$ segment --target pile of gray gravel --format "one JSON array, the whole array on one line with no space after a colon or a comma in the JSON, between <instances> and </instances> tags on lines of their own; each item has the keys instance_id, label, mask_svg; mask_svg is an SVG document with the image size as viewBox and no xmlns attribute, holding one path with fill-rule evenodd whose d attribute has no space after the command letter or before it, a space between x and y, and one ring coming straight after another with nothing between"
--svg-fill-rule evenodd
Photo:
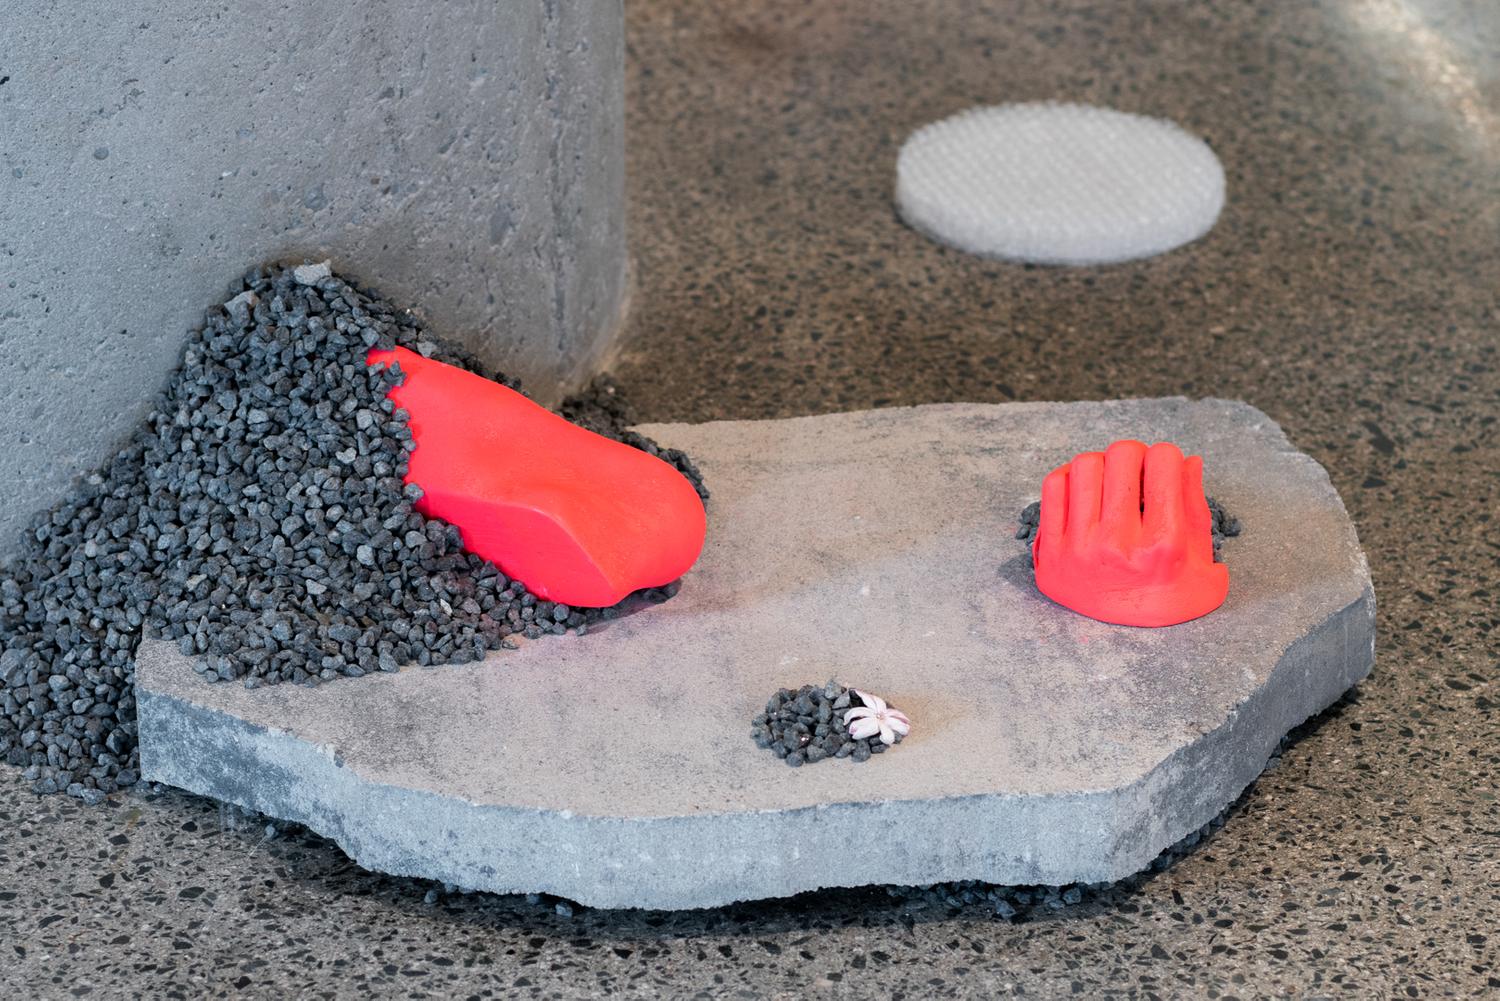
<instances>
[{"instance_id":1,"label":"pile of gray gravel","mask_svg":"<svg viewBox=\"0 0 1500 1001\"><path fill-rule=\"evenodd\" d=\"M853 738L843 720L847 710L865 705L856 691L830 680L825 686L806 685L795 691L781 689L769 699L764 712L756 715L751 723L751 737L759 747L770 750L792 767L834 758L850 758L856 762L867 761L874 754L884 753L888 747L876 736L860 739Z\"/></svg>"},{"instance_id":2,"label":"pile of gray gravel","mask_svg":"<svg viewBox=\"0 0 1500 1001\"><path fill-rule=\"evenodd\" d=\"M462 663L514 642L509 637L580 631L617 609L579 609L539 599L496 567L462 551L458 529L414 510L420 489L402 483L413 441L403 413L384 397L400 374L366 368L367 349L400 346L514 385L421 329L413 316L349 285L322 265L253 270L189 340L176 373L128 444L30 525L21 553L0 574L0 758L21 767L37 792L63 791L90 802L138 780L133 656L144 630L176 642L209 680L312 684L410 664ZM562 410L594 430L658 455L684 472L706 498L701 478L687 457L623 429L629 415L612 384L601 380ZM648 601L666 600L674 587L642 592Z\"/></svg>"}]
</instances>

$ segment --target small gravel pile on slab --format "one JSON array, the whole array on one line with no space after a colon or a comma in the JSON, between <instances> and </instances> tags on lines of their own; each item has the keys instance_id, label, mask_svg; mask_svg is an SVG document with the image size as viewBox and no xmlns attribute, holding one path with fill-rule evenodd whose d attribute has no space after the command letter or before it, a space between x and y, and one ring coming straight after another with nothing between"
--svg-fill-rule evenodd
<instances>
[{"instance_id":1,"label":"small gravel pile on slab","mask_svg":"<svg viewBox=\"0 0 1500 1001\"><path fill-rule=\"evenodd\" d=\"M1211 533L1212 532L1215 562L1222 562L1221 549L1224 539L1238 536L1242 530L1241 523L1227 513L1216 499L1209 497L1207 501L1212 519ZM1034 539L1039 528L1040 502L1036 501L1026 506L1019 515L1019 524L1015 538L1029 543Z\"/></svg>"},{"instance_id":2,"label":"small gravel pile on slab","mask_svg":"<svg viewBox=\"0 0 1500 1001\"><path fill-rule=\"evenodd\" d=\"M759 747L769 749L793 768L831 758L850 758L857 762L867 761L873 755L885 752L889 746L881 741L878 735L863 739L853 738L843 720L847 710L865 705L857 692L830 680L825 686L804 686L796 691L781 689L768 701L764 712L752 719L751 736Z\"/></svg>"},{"instance_id":3,"label":"small gravel pile on slab","mask_svg":"<svg viewBox=\"0 0 1500 1001\"><path fill-rule=\"evenodd\" d=\"M539 599L494 566L462 551L458 529L414 510L421 490L402 481L414 442L404 414L385 398L400 373L366 367L365 352L399 345L514 386L467 354L424 332L413 315L360 291L321 265L253 270L185 345L180 366L129 443L30 526L21 554L0 573L0 758L25 769L37 792L65 791L89 802L137 780L133 656L144 629L177 642L209 680L239 681L249 687L285 681L309 684L415 664L462 663L514 642L510 637L581 631L617 609L579 609ZM600 433L655 454L676 466L707 496L691 460L624 429L627 411L610 382L601 382L562 407ZM640 595L658 602L676 593L671 585Z\"/></svg>"},{"instance_id":4,"label":"small gravel pile on slab","mask_svg":"<svg viewBox=\"0 0 1500 1001\"><path fill-rule=\"evenodd\" d=\"M1229 515L1215 498L1209 497L1207 501L1212 519L1211 531L1213 539L1214 555L1215 562L1222 562L1221 549L1225 539L1239 536L1243 530L1239 520Z\"/></svg>"}]
</instances>

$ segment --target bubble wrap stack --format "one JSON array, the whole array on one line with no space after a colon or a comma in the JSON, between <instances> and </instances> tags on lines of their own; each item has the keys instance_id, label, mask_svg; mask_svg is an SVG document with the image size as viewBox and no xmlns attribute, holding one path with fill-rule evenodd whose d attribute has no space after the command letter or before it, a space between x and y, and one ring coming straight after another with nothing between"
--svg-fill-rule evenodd
<instances>
[{"instance_id":1,"label":"bubble wrap stack","mask_svg":"<svg viewBox=\"0 0 1500 1001\"><path fill-rule=\"evenodd\" d=\"M941 242L975 254L1028 262L1078 265L1117 262L1156 255L1199 238L1213 226L1224 203L1225 173L1206 143L1164 120L1077 104L1035 103L970 109L915 131L898 156L896 198L900 213L911 226Z\"/></svg>"}]
</instances>

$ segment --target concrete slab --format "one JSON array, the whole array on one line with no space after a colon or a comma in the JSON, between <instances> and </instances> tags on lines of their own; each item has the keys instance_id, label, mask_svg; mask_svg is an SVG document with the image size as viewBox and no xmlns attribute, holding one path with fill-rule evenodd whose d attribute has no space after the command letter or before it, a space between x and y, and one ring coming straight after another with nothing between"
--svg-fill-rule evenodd
<instances>
[{"instance_id":1,"label":"concrete slab","mask_svg":"<svg viewBox=\"0 0 1500 1001\"><path fill-rule=\"evenodd\" d=\"M773 421L649 426L647 434L694 454L714 490L707 550L675 599L581 637L548 638L476 664L380 675L309 690L286 686L254 691L202 682L171 644L144 643L137 660L143 776L296 821L334 839L364 867L489 890L549 892L600 907L696 908L823 887L965 879L1050 884L1123 878L1220 811L1256 777L1279 738L1365 676L1373 665L1374 595L1357 537L1325 472L1260 412L1238 402L1171 399L1069 404L941 405ZM1209 488L1246 526L1225 548L1233 579L1227 605L1206 619L1158 631L1109 626L1061 610L1035 592L1015 519L1048 470L1078 451L1124 436L1171 440L1206 457ZM864 764L835 760L793 770L750 742L747 722L773 690L833 678L881 693L912 716L913 735L895 751Z\"/></svg>"}]
</instances>

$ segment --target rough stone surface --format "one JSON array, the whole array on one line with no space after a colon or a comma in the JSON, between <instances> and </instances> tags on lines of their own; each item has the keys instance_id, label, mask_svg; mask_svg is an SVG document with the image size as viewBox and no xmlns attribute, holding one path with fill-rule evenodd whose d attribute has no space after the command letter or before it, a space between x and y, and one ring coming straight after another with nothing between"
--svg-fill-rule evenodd
<instances>
[{"instance_id":1,"label":"rough stone surface","mask_svg":"<svg viewBox=\"0 0 1500 1001\"><path fill-rule=\"evenodd\" d=\"M70 2L7 8L0 34L0 380L14 432L0 451L0 552L11 551L26 514L45 506L143 415L201 309L253 262L331 258L344 274L398 301L424 304L426 322L514 376L548 404L596 368L619 318L627 287L623 208L622 14L620 1L414 4L382 0L339 0L319 4L253 0L222 9L185 0L125 0L105 5Z\"/></svg>"},{"instance_id":2,"label":"rough stone surface","mask_svg":"<svg viewBox=\"0 0 1500 1001\"><path fill-rule=\"evenodd\" d=\"M491 890L542 890L598 906L698 907L825 886L958 880L1052 884L1122 878L1216 816L1260 771L1282 736L1365 676L1373 663L1373 593L1359 542L1325 473L1260 412L1237 402L1167 399L1094 404L941 405L779 421L653 426L643 431L694 454L715 488L707 550L675 601L581 636L504 652L476 665L404 672L310 690L203 685L173 646L146 642L137 655L143 775L304 824L335 839L365 867ZM1205 456L1208 487L1246 527L1224 550L1233 580L1225 607L1205 619L1158 631L1107 626L1062 610L1035 593L1015 517L1047 470L1073 454L1123 436L1170 440ZM913 718L912 737L877 765L790 770L743 739L743 723L774 689L832 676L886 695Z\"/></svg>"}]
</instances>

